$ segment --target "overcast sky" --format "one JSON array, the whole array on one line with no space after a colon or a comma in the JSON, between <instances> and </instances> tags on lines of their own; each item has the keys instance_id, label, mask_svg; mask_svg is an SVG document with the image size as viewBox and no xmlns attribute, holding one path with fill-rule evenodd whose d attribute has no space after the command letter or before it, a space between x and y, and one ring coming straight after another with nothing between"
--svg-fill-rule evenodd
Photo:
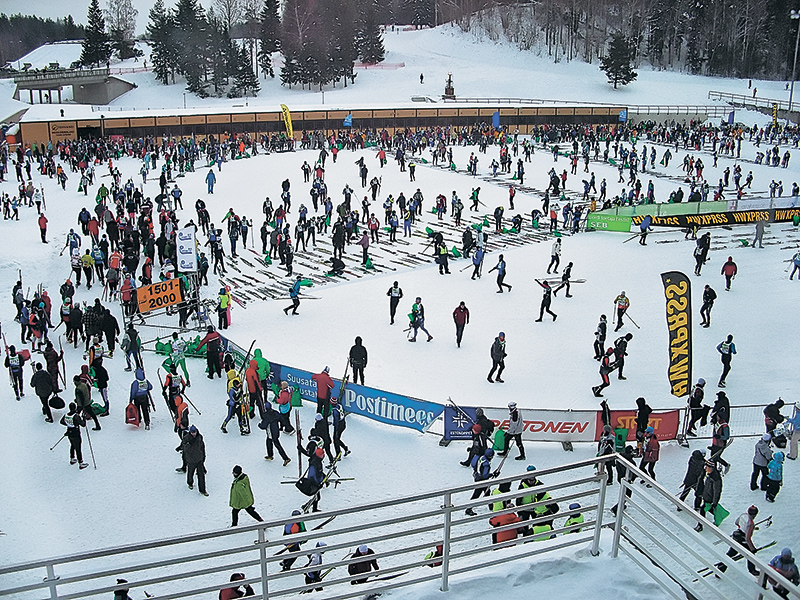
<instances>
[{"instance_id":1,"label":"overcast sky","mask_svg":"<svg viewBox=\"0 0 800 600\"><path fill-rule=\"evenodd\" d=\"M26 14L34 14L43 18L54 18L65 17L70 13L76 22L85 24L90 0L31 0L27 2L21 2L17 0L0 0L0 13L11 14L21 13ZM147 25L149 11L156 0L133 0L133 5L139 12L137 19L137 33L143 33ZM211 0L201 0L201 4L207 8L211 5ZM174 6L176 0L165 0L165 4L169 7ZM107 0L100 0L100 5L104 10L107 5Z\"/></svg>"}]
</instances>

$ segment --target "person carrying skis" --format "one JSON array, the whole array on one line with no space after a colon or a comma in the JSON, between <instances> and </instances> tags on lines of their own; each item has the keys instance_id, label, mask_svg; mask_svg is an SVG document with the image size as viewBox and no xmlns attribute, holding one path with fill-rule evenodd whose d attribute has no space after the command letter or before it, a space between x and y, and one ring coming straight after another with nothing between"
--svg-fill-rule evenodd
<instances>
[{"instance_id":1,"label":"person carrying skis","mask_svg":"<svg viewBox=\"0 0 800 600\"><path fill-rule=\"evenodd\" d=\"M292 308L292 315L296 315L298 314L297 310L300 305L300 301L299 297L300 293L302 277L298 275L295 282L290 290L290 297L292 301L292 305L283 309L284 314L288 315L288 311Z\"/></svg>"},{"instance_id":2,"label":"person carrying skis","mask_svg":"<svg viewBox=\"0 0 800 600\"><path fill-rule=\"evenodd\" d=\"M304 522L298 519L298 522L287 523L284 525L283 534L285 536L295 535L306 532L306 527ZM306 543L306 541L299 541L285 544L285 551L290 553L299 552L302 544ZM282 572L290 569L297 559L297 557L287 557L280 562ZM292 516L300 517L303 513L296 509L292 511Z\"/></svg>"},{"instance_id":3,"label":"person carrying skis","mask_svg":"<svg viewBox=\"0 0 800 600\"><path fill-rule=\"evenodd\" d=\"M85 426L86 422L81 413L76 403L73 402L69 404L68 413L61 418L60 423L67 427L66 435L70 443L70 465L78 463L81 470L89 466L87 463L83 462L83 458L81 448L82 441L80 427Z\"/></svg>"},{"instance_id":4,"label":"person carrying skis","mask_svg":"<svg viewBox=\"0 0 800 600\"><path fill-rule=\"evenodd\" d=\"M25 357L16 352L16 347L12 344L9 348L4 362L9 371L17 401L24 396L23 369L25 362Z\"/></svg>"},{"instance_id":5,"label":"person carrying skis","mask_svg":"<svg viewBox=\"0 0 800 600\"><path fill-rule=\"evenodd\" d=\"M760 511L755 505L751 505L746 512L740 515L735 522L737 529L732 533L731 537L737 542L748 549L752 553L759 551L751 538L756 528L754 521ZM754 563L747 561L748 570L753 576L758 576L759 572ZM726 555L734 559L740 555L735 548L731 547L727 552ZM718 570L724 573L729 566L721 562L715 565Z\"/></svg>"},{"instance_id":6,"label":"person carrying skis","mask_svg":"<svg viewBox=\"0 0 800 600\"><path fill-rule=\"evenodd\" d=\"M223 433L227 433L226 427L229 421L236 415L240 426L240 432L244 432L245 428L243 420L244 416L241 409L241 402L242 394L241 383L238 378L234 378L228 391L226 404L228 408L227 415L220 428Z\"/></svg>"}]
</instances>

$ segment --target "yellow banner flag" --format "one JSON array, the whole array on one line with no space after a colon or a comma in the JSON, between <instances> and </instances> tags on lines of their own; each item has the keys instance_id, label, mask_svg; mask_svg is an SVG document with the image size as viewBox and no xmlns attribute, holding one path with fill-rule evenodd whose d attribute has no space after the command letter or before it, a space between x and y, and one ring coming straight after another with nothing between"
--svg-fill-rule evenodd
<instances>
[{"instance_id":1,"label":"yellow banner flag","mask_svg":"<svg viewBox=\"0 0 800 600\"><path fill-rule=\"evenodd\" d=\"M289 138L293 138L293 130L292 123L291 114L288 108L285 104L281 104L282 113L287 135Z\"/></svg>"}]
</instances>

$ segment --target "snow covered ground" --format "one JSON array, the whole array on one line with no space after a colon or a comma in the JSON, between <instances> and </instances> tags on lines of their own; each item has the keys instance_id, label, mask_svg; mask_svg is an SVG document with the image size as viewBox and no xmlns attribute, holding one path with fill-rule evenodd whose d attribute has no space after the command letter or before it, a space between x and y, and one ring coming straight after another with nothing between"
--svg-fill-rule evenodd
<instances>
[{"instance_id":1,"label":"snow covered ground","mask_svg":"<svg viewBox=\"0 0 800 600\"><path fill-rule=\"evenodd\" d=\"M632 408L640 395L656 408L679 406L666 385L667 341L660 273L672 269L692 272L694 243L673 232L651 236L646 247L624 242L625 235L590 233L565 238L561 263L574 262L573 276L588 280L572 287L573 298L557 297L552 304L559 320L536 323L541 292L532 278L546 275L550 241L504 251L512 293L497 295L492 274L472 282L464 260L451 263L451 276L441 276L433 264L310 289L320 300L302 302L299 317L284 317L285 300L235 306L229 336L246 348L254 338L268 359L316 372L329 365L334 376L341 377L352 338L360 334L370 355L366 384L441 403L449 397L464 405L503 406L512 399L522 407L597 409L590 387L599 381L591 346L599 313L611 314L613 298L623 289L631 299L631 314L642 328L633 331L623 382L615 379L605 393L612 408ZM277 485L282 477L296 474L296 462L285 468L263 460L264 442L258 429L248 438L218 430L226 410L223 384L203 378L203 361L188 360L193 382L188 394L203 413L190 416L206 438L209 498L188 490L181 474L172 425L159 396L152 431L136 430L122 423L131 377L120 355L106 362L110 375L111 416L102 419L103 431L91 433L98 470L70 467L65 443L50 452L64 428L44 423L26 371L26 397L18 402L6 391L6 433L0 442L2 457L0 564L226 527L231 466L239 463L251 477L257 506L264 516L285 516L305 499L293 487ZM785 269L798 244L796 229L787 224L772 224L764 249L739 248L738 238L752 237L752 226L713 231L711 259L701 278L693 278L693 307L696 315L704 282L713 285L719 294L710 329L694 328L694 376L709 380L707 399L712 401L720 365L715 346L732 332L738 349L726 390L733 405L795 400L792 317L798 294ZM332 509L469 482L469 472L457 464L464 456L463 442L440 448L438 438L351 417L344 439L354 451L340 466L341 475L356 479L324 494L322 507ZM26 288L42 283L54 299L69 270L68 259L57 256L80 208L92 201L76 193L77 177L72 173L65 193L53 181L33 176L47 191L50 245L40 244L34 211L23 208L20 222L0 221L0 235L10 241L0 273L0 319L9 344L19 340L9 293L21 268ZM409 61L415 44L429 82L442 80L449 61L463 66L456 78L456 93L499 96L574 94L574 98L604 99L574 70L557 85L541 76L503 71L495 87L496 61L515 65L506 47L483 49L487 60L480 69L470 66L463 40L444 30L397 34L402 53L387 40L390 62ZM585 598L586 589L565 592L576 576L589 585L613 572L615 581L625 581L619 597L634 598L658 595L648 578L629 563L564 551L552 558L514 564L454 581L450 598L461 600L500 589L512 600L530 597L530 587L565 598ZM225 163L214 196L206 195L203 170L179 180L186 201L181 222L194 218L193 199L204 198L216 224L231 206L256 222L265 195L278 199L281 179L291 178L294 209L308 198L299 165L316 160L316 152L303 151ZM777 540L777 549L798 542L794 501L798 488L794 462L785 466L785 485L773 506L748 488L754 438L739 439L725 455L734 467L726 478L722 501L735 517L753 503L775 516L776 526L758 537ZM477 184L488 211L507 203L507 187L419 165L415 184L391 162L381 171L371 151L365 151L371 175L383 176L381 196L422 189L428 210L436 194L456 191L464 200ZM360 72L357 86L342 92L341 101L379 102L418 93L418 67L403 81L377 80L390 72ZM405 295L397 315L406 315L415 296L422 296L433 342L408 344L402 318L390 327L386 291L398 279ZM594 445L576 444L572 455L555 445L529 444L527 462L507 461L503 474L521 473L527 463L543 468L595 455ZM653 101L666 102L665 94L702 99L693 78L643 80L635 83ZM656 469L659 480L677 491L691 450L666 442ZM325 179L335 201L347 182L361 194L354 161L363 153L343 152L335 165L329 161ZM507 332L506 384L488 384L489 347L500 330ZM771 178L783 179L786 190L798 176L796 158L787 171L746 164L755 174L754 189L764 193ZM182 95L182 86L152 86L136 105L170 106ZM543 190L553 157L538 150L525 182ZM451 312L463 299L472 313L461 348L456 348ZM719 268L729 254L740 269L730 293L724 292ZM615 169L593 162L598 179L608 178L610 195L618 191ZM401 598L433 597L439 592L433 584L391 595ZM525 215L541 205L539 197L517 194L517 211ZM706 177L713 183L733 161L722 157L716 170L706 154ZM657 198L664 199L678 183L653 174ZM66 349L67 376L77 373L83 361L79 350ZM137 162L123 158L118 164L127 178L139 171ZM680 150L664 175L678 177L684 152ZM75 298L91 303L101 290L80 288ZM455 148L455 161L462 169L472 148ZM144 357L152 381L160 360L149 353ZM289 91L274 85L282 97L313 98L308 92ZM311 424L313 407L301 408L303 424ZM577 192L582 176L568 178L567 189ZM480 156L482 173L498 150ZM15 194L15 182L0 183L0 192ZM742 158L750 161L755 150L745 143ZM150 181L144 192L153 197L159 184ZM487 270L496 263L497 251L486 257ZM469 72L476 72L473 90L469 90ZM703 447L706 441L692 441L692 449ZM562 157L556 169L569 168ZM600 72L591 72L601 88Z\"/></svg>"},{"instance_id":2,"label":"snow covered ground","mask_svg":"<svg viewBox=\"0 0 800 600\"><path fill-rule=\"evenodd\" d=\"M385 64L405 64L400 68L356 69L356 83L346 88L327 86L323 97L320 92L282 86L279 78L260 79L261 89L257 97L246 99L250 106L275 106L284 102L290 109L323 105L329 108L343 108L381 104L393 106L410 102L413 96L428 96L439 102L448 73L452 73L457 97L532 98L578 102L597 102L624 105L713 104L707 97L710 90L750 95L747 80L716 77L694 76L676 72L657 71L645 66L638 69L638 80L614 91L597 65L578 61L555 63L516 48L512 44L479 39L447 24L434 29L387 32L384 37L386 51ZM112 102L112 106L138 109L244 105L245 99L210 98L202 99L186 91L182 80L168 86L158 83L151 72L125 73L124 78L139 86ZM59 43L40 47L19 60L40 69L55 61L66 67L80 56L80 44ZM753 81L760 98L789 99L783 81ZM112 64L112 68L141 68L149 54L149 46L140 42L139 47L146 53L143 58ZM753 123L754 115L737 112L737 119ZM279 72L280 56L275 54L274 62ZM424 74L424 83L420 84L419 75Z\"/></svg>"}]
</instances>

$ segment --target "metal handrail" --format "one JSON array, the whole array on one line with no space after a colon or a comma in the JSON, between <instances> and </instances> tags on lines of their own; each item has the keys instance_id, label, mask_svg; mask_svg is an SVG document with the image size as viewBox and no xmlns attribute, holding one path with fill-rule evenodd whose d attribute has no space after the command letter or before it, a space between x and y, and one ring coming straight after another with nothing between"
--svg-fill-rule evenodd
<instances>
[{"instance_id":1,"label":"metal handrail","mask_svg":"<svg viewBox=\"0 0 800 600\"><path fill-rule=\"evenodd\" d=\"M780 600L780 596L772 590L765 589L767 581L775 582L788 590L792 598L800 599L800 589L716 526L702 517L689 506L633 464L623 460L617 464L625 465L627 475L621 479L619 492L611 556L616 558L620 549L630 556L632 552L619 543L623 538L680 586L689 598L695 597L691 585L696 581L711 585L701 576L695 578L696 570L684 563L682 559L676 560L693 579L688 579L676 572L658 555L658 551L674 556L671 546L676 546L699 559L723 582L738 587L742 593L739 598L769 599ZM648 529L637 521L631 508L635 509L663 531L671 534L670 546L656 536L644 535L652 546L648 547L630 533L626 525L632 525L645 535ZM742 572L741 567L713 545L721 543L725 551L731 548L757 567L760 574L756 581L749 577L741 581ZM703 525L705 531L710 531L716 539L713 544L700 537L693 535L692 530L671 512L676 508L681 509L683 515ZM642 492L641 487L634 484L637 477L648 484L647 489L657 494L655 499ZM674 597L679 597L648 569L644 569ZM681 529L684 535L674 535L664 522ZM635 501L636 496L643 497L649 506L646 510ZM705 556L695 550L699 542L709 554ZM729 568L721 572L716 565L724 562ZM731 597L714 589L714 593L724 599ZM632 481L627 480L632 472L635 476ZM625 494L629 489L632 495L629 499ZM667 501L667 509L663 505L663 500Z\"/></svg>"},{"instance_id":2,"label":"metal handrail","mask_svg":"<svg viewBox=\"0 0 800 600\"><path fill-rule=\"evenodd\" d=\"M72 69L63 69L43 71L34 73L28 72L24 74L14 75L14 83L26 83L56 79L89 78L104 77L109 75L109 68L91 69L80 70Z\"/></svg>"},{"instance_id":3,"label":"metal handrail","mask_svg":"<svg viewBox=\"0 0 800 600\"><path fill-rule=\"evenodd\" d=\"M716 91L708 91L708 98L712 100L718 100L727 102L731 104L737 104L745 106L750 106L764 108L772 108L776 104L779 110L791 110L793 107L795 112L797 111L797 103L792 101L792 107L789 107L788 101L783 100L759 97L754 97L747 95Z\"/></svg>"}]
</instances>

